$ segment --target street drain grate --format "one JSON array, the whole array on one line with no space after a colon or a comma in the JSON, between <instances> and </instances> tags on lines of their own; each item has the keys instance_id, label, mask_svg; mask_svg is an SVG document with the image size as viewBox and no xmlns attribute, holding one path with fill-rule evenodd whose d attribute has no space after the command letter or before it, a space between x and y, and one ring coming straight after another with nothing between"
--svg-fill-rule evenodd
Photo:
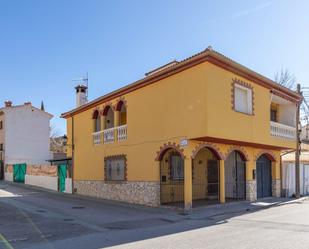
<instances>
[{"instance_id":1,"label":"street drain grate","mask_svg":"<svg viewBox=\"0 0 309 249\"><path fill-rule=\"evenodd\" d=\"M42 213L46 213L46 211L44 210L36 210L37 212Z\"/></svg>"},{"instance_id":2,"label":"street drain grate","mask_svg":"<svg viewBox=\"0 0 309 249\"><path fill-rule=\"evenodd\" d=\"M83 206L73 206L72 209L85 209L85 207Z\"/></svg>"},{"instance_id":3,"label":"street drain grate","mask_svg":"<svg viewBox=\"0 0 309 249\"><path fill-rule=\"evenodd\" d=\"M66 218L67 219L63 219L63 221L74 221L74 219Z\"/></svg>"},{"instance_id":4,"label":"street drain grate","mask_svg":"<svg viewBox=\"0 0 309 249\"><path fill-rule=\"evenodd\" d=\"M14 239L9 239L8 242L15 243L13 242L26 241L29 239L27 238L16 238Z\"/></svg>"},{"instance_id":5,"label":"street drain grate","mask_svg":"<svg viewBox=\"0 0 309 249\"><path fill-rule=\"evenodd\" d=\"M53 234L45 234L47 235L42 235L41 238L43 239L47 239L53 236Z\"/></svg>"}]
</instances>

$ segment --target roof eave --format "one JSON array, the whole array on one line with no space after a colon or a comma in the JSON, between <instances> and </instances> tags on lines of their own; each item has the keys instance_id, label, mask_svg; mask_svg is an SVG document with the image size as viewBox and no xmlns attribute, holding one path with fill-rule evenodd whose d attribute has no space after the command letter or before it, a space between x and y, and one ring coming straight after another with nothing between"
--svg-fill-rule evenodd
<instances>
[{"instance_id":1,"label":"roof eave","mask_svg":"<svg viewBox=\"0 0 309 249\"><path fill-rule=\"evenodd\" d=\"M61 114L61 118L68 118L86 109L90 108L94 105L104 101L108 101L112 98L115 98L128 92L133 91L137 89L153 83L174 74L193 66L203 62L208 61L211 63L216 64L216 61L227 69L257 83L263 84L266 88L273 89L283 92L289 96L296 101L302 101L302 96L291 90L283 86L282 86L268 78L259 74L248 68L213 50L207 49L197 54L185 59L177 64L171 67L165 69L147 77L141 79L133 83L107 94L92 101L82 106Z\"/></svg>"}]
</instances>

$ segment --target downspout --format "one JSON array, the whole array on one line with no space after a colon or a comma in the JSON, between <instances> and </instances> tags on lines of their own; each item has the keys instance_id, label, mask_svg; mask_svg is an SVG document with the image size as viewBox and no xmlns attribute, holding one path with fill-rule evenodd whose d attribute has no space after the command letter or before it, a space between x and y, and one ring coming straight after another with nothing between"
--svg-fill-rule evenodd
<instances>
[{"instance_id":1,"label":"downspout","mask_svg":"<svg viewBox=\"0 0 309 249\"><path fill-rule=\"evenodd\" d=\"M280 189L281 197L285 197L283 195L283 181L282 174L283 176L282 171L282 155L280 155Z\"/></svg>"},{"instance_id":2,"label":"downspout","mask_svg":"<svg viewBox=\"0 0 309 249\"><path fill-rule=\"evenodd\" d=\"M72 136L71 142L72 150L72 164L71 162L72 166L71 164L72 170L72 194L76 193L75 192L74 185L74 148L75 150L74 146L75 148L74 143L74 116L72 116L72 132L71 136Z\"/></svg>"}]
</instances>

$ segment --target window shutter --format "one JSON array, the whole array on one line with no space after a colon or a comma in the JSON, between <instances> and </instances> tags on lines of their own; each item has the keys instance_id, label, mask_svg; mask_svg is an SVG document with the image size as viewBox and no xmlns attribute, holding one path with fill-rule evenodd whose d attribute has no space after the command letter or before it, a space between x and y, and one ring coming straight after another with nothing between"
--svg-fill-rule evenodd
<instances>
[{"instance_id":1,"label":"window shutter","mask_svg":"<svg viewBox=\"0 0 309 249\"><path fill-rule=\"evenodd\" d=\"M238 111L246 113L248 113L248 91L244 89L237 87L235 87L235 110Z\"/></svg>"}]
</instances>

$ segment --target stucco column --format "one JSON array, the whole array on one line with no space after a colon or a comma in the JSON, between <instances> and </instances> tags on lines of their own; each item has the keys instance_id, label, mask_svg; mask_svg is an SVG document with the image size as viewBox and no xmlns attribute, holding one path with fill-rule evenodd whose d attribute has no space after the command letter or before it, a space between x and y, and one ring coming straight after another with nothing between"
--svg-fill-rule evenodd
<instances>
[{"instance_id":1,"label":"stucco column","mask_svg":"<svg viewBox=\"0 0 309 249\"><path fill-rule=\"evenodd\" d=\"M272 196L275 197L280 197L281 195L281 187L280 170L280 162L272 161L271 166L272 164Z\"/></svg>"},{"instance_id":2,"label":"stucco column","mask_svg":"<svg viewBox=\"0 0 309 249\"><path fill-rule=\"evenodd\" d=\"M256 178L256 161L250 160L246 162L246 200L250 201L254 201L257 199L257 195Z\"/></svg>"},{"instance_id":3,"label":"stucco column","mask_svg":"<svg viewBox=\"0 0 309 249\"><path fill-rule=\"evenodd\" d=\"M120 122L120 113L119 111L115 111L114 114L114 127L118 127ZM117 141L118 133L117 134L117 129L115 129L114 134L114 140Z\"/></svg>"},{"instance_id":4,"label":"stucco column","mask_svg":"<svg viewBox=\"0 0 309 249\"><path fill-rule=\"evenodd\" d=\"M192 161L191 157L187 157L184 161L184 206L185 210L190 210L192 207Z\"/></svg>"},{"instance_id":5,"label":"stucco column","mask_svg":"<svg viewBox=\"0 0 309 249\"><path fill-rule=\"evenodd\" d=\"M220 177L219 182L219 193L220 191L219 195L220 203L225 203L225 162L224 160L220 160L219 163L219 173Z\"/></svg>"},{"instance_id":6,"label":"stucco column","mask_svg":"<svg viewBox=\"0 0 309 249\"><path fill-rule=\"evenodd\" d=\"M106 121L106 116L102 115L101 118L101 130L105 130L106 129L105 125Z\"/></svg>"}]
</instances>

